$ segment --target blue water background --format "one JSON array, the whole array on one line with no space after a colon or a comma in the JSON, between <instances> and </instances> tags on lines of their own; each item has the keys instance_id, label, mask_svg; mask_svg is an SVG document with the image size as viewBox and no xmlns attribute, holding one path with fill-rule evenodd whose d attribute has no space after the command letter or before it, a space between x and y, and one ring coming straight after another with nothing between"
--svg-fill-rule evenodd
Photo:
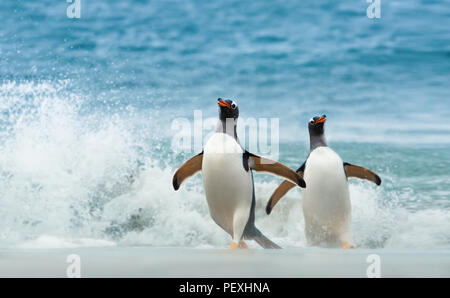
<instances>
[{"instance_id":1,"label":"blue water background","mask_svg":"<svg viewBox=\"0 0 450 298\"><path fill-rule=\"evenodd\" d=\"M160 1L133 0L129 1L81 1L81 19L68 19L66 15L67 3L63 0L23 1L1 0L0 8L0 84L15 86L2 90L1 130L2 145L17 137L15 127L23 115L36 110L35 101L43 93L23 91L23 84L55 86L60 98L77 107L77 115L96 119L86 123L85 131L110 120L111 114L123 119L133 128L131 134L141 136L135 161L136 168L144 164L146 156L152 156L162 168L178 166L189 154L173 154L170 149L170 122L177 117L192 119L194 110L201 110L206 117L215 117L217 113L216 101L218 97L232 98L238 102L242 117L280 118L280 160L297 169L307 155L307 135L306 124L310 117L324 113L328 115L327 134L330 144L346 161L361 164L376 170L383 178L383 192L390 194L382 197L379 204L387 204L390 200L412 212L427 210L445 210L444 223L450 208L450 1L381 1L381 19L369 19L365 13L369 4L364 0L320 1L239 1L235 0L215 1L176 0ZM436 232L441 243L450 243L449 230ZM18 103L11 104L14 93L19 88ZM110 192L102 193L103 201L112 200ZM3 181L9 181L12 174L3 174Z\"/></svg>"}]
</instances>

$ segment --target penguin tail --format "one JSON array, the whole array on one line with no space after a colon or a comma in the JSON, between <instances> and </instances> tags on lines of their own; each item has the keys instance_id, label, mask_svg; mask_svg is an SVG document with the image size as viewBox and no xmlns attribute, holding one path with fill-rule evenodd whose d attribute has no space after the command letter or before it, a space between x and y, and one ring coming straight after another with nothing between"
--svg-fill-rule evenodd
<instances>
[{"instance_id":1,"label":"penguin tail","mask_svg":"<svg viewBox=\"0 0 450 298\"><path fill-rule=\"evenodd\" d=\"M259 245L265 249L281 249L281 247L269 239L265 236L255 227L254 227L252 232L245 235L245 238L252 240L255 240Z\"/></svg>"}]
</instances>

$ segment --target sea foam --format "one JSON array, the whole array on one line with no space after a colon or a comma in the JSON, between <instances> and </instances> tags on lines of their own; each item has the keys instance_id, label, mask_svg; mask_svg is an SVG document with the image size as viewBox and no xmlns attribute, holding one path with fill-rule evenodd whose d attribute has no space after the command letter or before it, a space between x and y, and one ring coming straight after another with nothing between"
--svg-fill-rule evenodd
<instances>
[{"instance_id":1,"label":"sea foam","mask_svg":"<svg viewBox=\"0 0 450 298\"><path fill-rule=\"evenodd\" d=\"M164 136L152 137L159 119L151 113L128 112L120 113L98 111L90 113L81 112L87 98L67 90L67 82L6 82L0 85L0 123L1 127L0 144L0 247L38 248L121 245L176 246L204 248L227 247L231 238L214 223L210 216L199 175L189 180L176 193L171 186L172 174L182 161L170 148L170 141ZM383 184L379 188L365 181L349 180L353 212L352 230L355 244L363 248L449 248L450 211L431 207L413 211L399 203L403 195L393 188L396 178L383 172ZM266 235L284 247L306 247L300 190L294 189L280 201L270 216L265 215L265 205L272 192L280 183L280 179L255 173L256 209L256 225ZM250 247L257 248L256 243L250 242ZM419 199L422 194L410 193Z\"/></svg>"}]
</instances>

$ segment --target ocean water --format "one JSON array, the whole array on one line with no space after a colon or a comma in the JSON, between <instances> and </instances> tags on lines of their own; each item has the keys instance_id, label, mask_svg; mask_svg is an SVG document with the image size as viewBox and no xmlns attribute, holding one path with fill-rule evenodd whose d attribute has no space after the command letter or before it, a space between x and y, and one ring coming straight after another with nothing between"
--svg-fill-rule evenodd
<instances>
[{"instance_id":1,"label":"ocean water","mask_svg":"<svg viewBox=\"0 0 450 298\"><path fill-rule=\"evenodd\" d=\"M377 172L384 181L380 187L359 180L349 180L353 214L353 240L361 248L450 249L450 1L381 1L381 19L369 19L366 15L367 1L239 1L235 0L213 1L176 0L164 1L81 1L81 19L67 19L65 0L2 0L0 4L0 191L0 247L40 248L90 246L169 246L206 248L226 247L231 239L210 218L199 175L174 192L170 182L177 166L198 151L177 152L171 144L177 131L173 129L174 119L184 118L193 123L195 110L200 110L204 118L217 118L217 97L231 98L237 101L243 119L279 119L279 160L295 169L304 162L308 151L307 121L314 115L327 114L326 132L329 144L345 161L365 166ZM291 191L268 217L264 211L266 202L281 180L269 175L255 174L257 227L283 247L305 247L300 189Z\"/></svg>"}]
</instances>

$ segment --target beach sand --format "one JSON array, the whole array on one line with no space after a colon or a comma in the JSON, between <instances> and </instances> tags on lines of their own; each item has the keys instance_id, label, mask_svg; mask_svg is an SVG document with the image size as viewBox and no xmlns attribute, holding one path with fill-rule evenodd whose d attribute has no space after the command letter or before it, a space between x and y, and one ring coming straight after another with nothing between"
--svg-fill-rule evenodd
<instances>
[{"instance_id":1,"label":"beach sand","mask_svg":"<svg viewBox=\"0 0 450 298\"><path fill-rule=\"evenodd\" d=\"M381 277L450 277L450 250L408 251L383 249L375 250L356 249L350 250L308 248L273 250L254 249L234 251L223 249L209 249L150 247L97 247L93 248L47 249L0 249L0 277L67 277L67 269L71 264L66 261L70 254L79 255L81 277L167 277L171 278L196 277L232 277L239 278L248 277L259 278L282 277L367 277L367 269L372 264L367 262L367 257L372 254L377 254L380 258Z\"/></svg>"}]
</instances>

